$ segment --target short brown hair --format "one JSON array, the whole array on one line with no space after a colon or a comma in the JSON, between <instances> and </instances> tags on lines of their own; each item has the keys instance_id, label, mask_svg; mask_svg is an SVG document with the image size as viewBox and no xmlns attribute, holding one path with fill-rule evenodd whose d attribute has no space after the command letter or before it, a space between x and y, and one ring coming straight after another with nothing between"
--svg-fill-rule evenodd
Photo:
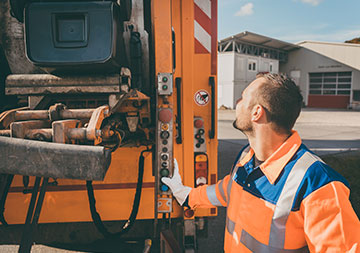
<instances>
[{"instance_id":1,"label":"short brown hair","mask_svg":"<svg viewBox=\"0 0 360 253\"><path fill-rule=\"evenodd\" d=\"M267 80L259 87L257 96L259 101L261 105L265 108L268 120L274 123L276 127L275 131L290 133L300 113L303 102L303 98L301 94L298 86L289 78L285 75L281 74L262 73L257 75L257 79L261 77Z\"/></svg>"}]
</instances>

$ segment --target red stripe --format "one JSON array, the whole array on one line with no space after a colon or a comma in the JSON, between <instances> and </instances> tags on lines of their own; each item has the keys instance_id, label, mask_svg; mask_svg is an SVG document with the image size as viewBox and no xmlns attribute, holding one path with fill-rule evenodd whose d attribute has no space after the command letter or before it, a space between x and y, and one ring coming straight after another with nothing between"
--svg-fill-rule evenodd
<instances>
[{"instance_id":1,"label":"red stripe","mask_svg":"<svg viewBox=\"0 0 360 253\"><path fill-rule=\"evenodd\" d=\"M194 13L195 19L208 34L211 35L212 27L212 23L210 18L195 4L194 5Z\"/></svg>"},{"instance_id":2,"label":"red stripe","mask_svg":"<svg viewBox=\"0 0 360 253\"><path fill-rule=\"evenodd\" d=\"M120 183L116 184L93 184L93 189L98 190L104 190L123 189L131 189L136 188L137 184L138 183ZM46 191L48 192L69 191L85 191L86 189L86 185L60 185L56 186L47 186ZM11 187L8 192L23 192L24 188L25 187ZM156 185L155 184L154 182L147 182L143 183L142 188L152 188ZM32 191L32 187L26 189L28 193L28 191Z\"/></svg>"},{"instance_id":3,"label":"red stripe","mask_svg":"<svg viewBox=\"0 0 360 253\"><path fill-rule=\"evenodd\" d=\"M217 28L217 23L218 19L217 12L217 0L212 0L211 3L211 14L212 20L211 18L212 31L211 38L212 36L211 43L211 75L216 75L217 73Z\"/></svg>"},{"instance_id":4,"label":"red stripe","mask_svg":"<svg viewBox=\"0 0 360 253\"><path fill-rule=\"evenodd\" d=\"M202 54L209 54L210 52L195 38L194 37L195 47L195 53Z\"/></svg>"}]
</instances>

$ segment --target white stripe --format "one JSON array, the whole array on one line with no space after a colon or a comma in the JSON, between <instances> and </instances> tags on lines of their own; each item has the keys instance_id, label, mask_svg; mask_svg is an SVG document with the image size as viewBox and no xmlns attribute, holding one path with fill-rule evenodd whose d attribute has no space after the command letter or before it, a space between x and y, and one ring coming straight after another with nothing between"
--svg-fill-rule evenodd
<instances>
[{"instance_id":1,"label":"white stripe","mask_svg":"<svg viewBox=\"0 0 360 253\"><path fill-rule=\"evenodd\" d=\"M196 20L194 20L194 35L197 40L211 53L211 36L198 24Z\"/></svg>"},{"instance_id":2,"label":"white stripe","mask_svg":"<svg viewBox=\"0 0 360 253\"><path fill-rule=\"evenodd\" d=\"M216 191L215 189L216 185L215 184L213 185L207 186L206 190L207 194L207 196L211 204L215 206L222 206L221 202L218 199L216 195Z\"/></svg>"},{"instance_id":3,"label":"white stripe","mask_svg":"<svg viewBox=\"0 0 360 253\"><path fill-rule=\"evenodd\" d=\"M296 193L307 171L311 165L317 161L316 157L309 152L305 152L296 162L292 168L284 185L276 205L273 216L272 221L270 233L269 246L280 248L284 248L285 236L286 224L287 220L292 208Z\"/></svg>"},{"instance_id":4,"label":"white stripe","mask_svg":"<svg viewBox=\"0 0 360 253\"><path fill-rule=\"evenodd\" d=\"M194 3L208 16L211 20L211 1L209 0L194 0Z\"/></svg>"},{"instance_id":5,"label":"white stripe","mask_svg":"<svg viewBox=\"0 0 360 253\"><path fill-rule=\"evenodd\" d=\"M310 148L310 150L314 152L325 151L337 152L344 151L356 151L360 150L360 148L349 148L343 147L345 148Z\"/></svg>"}]
</instances>

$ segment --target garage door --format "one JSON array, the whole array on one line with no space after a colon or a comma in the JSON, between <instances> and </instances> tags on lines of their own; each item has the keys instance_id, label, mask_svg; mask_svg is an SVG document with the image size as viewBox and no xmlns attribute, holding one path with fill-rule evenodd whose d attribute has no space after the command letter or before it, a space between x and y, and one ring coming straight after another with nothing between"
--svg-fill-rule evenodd
<instances>
[{"instance_id":1,"label":"garage door","mask_svg":"<svg viewBox=\"0 0 360 253\"><path fill-rule=\"evenodd\" d=\"M309 73L309 86L308 107L336 108L347 108L350 101L351 86L352 78L352 72L325 72L323 73Z\"/></svg>"}]
</instances>

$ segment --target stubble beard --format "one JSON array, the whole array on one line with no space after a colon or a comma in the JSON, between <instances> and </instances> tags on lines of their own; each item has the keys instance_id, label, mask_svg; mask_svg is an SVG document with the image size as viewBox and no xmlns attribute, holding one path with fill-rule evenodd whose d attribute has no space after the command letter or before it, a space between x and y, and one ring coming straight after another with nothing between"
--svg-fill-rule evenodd
<instances>
[{"instance_id":1,"label":"stubble beard","mask_svg":"<svg viewBox=\"0 0 360 253\"><path fill-rule=\"evenodd\" d=\"M251 136L253 133L253 128L251 122L248 122L242 126L238 126L240 125L238 124L236 118L233 122L233 127L238 130L239 130L245 134L247 136Z\"/></svg>"}]
</instances>

